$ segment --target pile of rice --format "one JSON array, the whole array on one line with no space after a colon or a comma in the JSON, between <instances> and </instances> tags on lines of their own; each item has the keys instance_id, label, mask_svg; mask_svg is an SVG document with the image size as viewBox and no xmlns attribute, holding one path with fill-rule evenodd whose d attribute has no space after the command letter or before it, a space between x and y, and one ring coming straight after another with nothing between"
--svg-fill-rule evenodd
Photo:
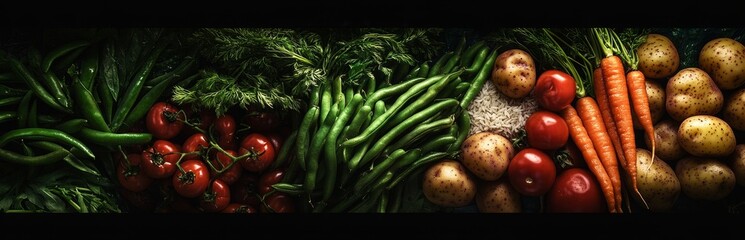
<instances>
[{"instance_id":1,"label":"pile of rice","mask_svg":"<svg viewBox=\"0 0 745 240\"><path fill-rule=\"evenodd\" d=\"M469 132L469 136L479 132L488 131L499 134L510 139L514 137L518 134L520 129L523 129L527 119L538 107L536 100L529 96L522 99L512 99L499 92L495 86L491 81L487 80L480 92L467 109L471 117L471 127Z\"/></svg>"}]
</instances>

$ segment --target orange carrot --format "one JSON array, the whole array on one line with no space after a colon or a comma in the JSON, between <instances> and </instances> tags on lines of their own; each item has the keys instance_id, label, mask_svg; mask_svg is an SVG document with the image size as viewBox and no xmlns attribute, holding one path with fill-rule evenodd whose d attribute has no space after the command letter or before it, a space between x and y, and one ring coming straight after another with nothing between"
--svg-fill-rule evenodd
<instances>
[{"instance_id":1,"label":"orange carrot","mask_svg":"<svg viewBox=\"0 0 745 240\"><path fill-rule=\"evenodd\" d=\"M601 66L610 108L613 119L616 125L625 159L626 159L627 170L631 179L633 190L640 196L637 185L637 177L636 164L637 160L636 153L636 145L631 114L631 104L629 100L629 95L623 63L619 57L615 55L611 55L601 59ZM646 202L642 199L643 204L647 207Z\"/></svg>"},{"instance_id":2,"label":"orange carrot","mask_svg":"<svg viewBox=\"0 0 745 240\"><path fill-rule=\"evenodd\" d=\"M593 84L597 102L610 138L616 152L618 161L620 162L622 167L625 169L627 168L627 164L621 147L620 141L617 130L610 111L610 106L608 102L607 95L604 82L601 68L595 68L593 79Z\"/></svg>"},{"instance_id":3,"label":"orange carrot","mask_svg":"<svg viewBox=\"0 0 745 240\"><path fill-rule=\"evenodd\" d=\"M640 70L634 70L627 73L627 82L633 107L637 115L639 122L643 128L649 139L651 144L652 160L654 160L655 154L655 137L652 116L650 110L649 101L646 89L645 76Z\"/></svg>"},{"instance_id":4,"label":"orange carrot","mask_svg":"<svg viewBox=\"0 0 745 240\"><path fill-rule=\"evenodd\" d=\"M570 135L578 148L581 152L590 170L595 176L600 184L601 188L606 200L609 212L614 213L618 212L615 198L613 185L596 151L592 141L589 136L582 121L574 107L570 105L561 111L561 115L565 120L569 128Z\"/></svg>"},{"instance_id":5,"label":"orange carrot","mask_svg":"<svg viewBox=\"0 0 745 240\"><path fill-rule=\"evenodd\" d=\"M590 97L584 97L577 100L576 105L576 109L586 129L595 149L606 172L610 178L615 196L616 204L616 210L619 212L623 212L622 207L621 179L618 167L618 163L616 157L616 153L601 116L600 110L594 99Z\"/></svg>"}]
</instances>

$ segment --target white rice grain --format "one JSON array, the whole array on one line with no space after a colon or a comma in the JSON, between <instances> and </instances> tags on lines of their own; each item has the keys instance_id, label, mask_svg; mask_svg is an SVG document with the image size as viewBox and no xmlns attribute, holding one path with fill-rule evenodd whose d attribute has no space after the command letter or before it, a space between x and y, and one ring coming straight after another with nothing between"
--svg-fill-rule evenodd
<instances>
[{"instance_id":1,"label":"white rice grain","mask_svg":"<svg viewBox=\"0 0 745 240\"><path fill-rule=\"evenodd\" d=\"M479 132L490 131L501 135L510 139L516 136L520 130L524 128L526 120L538 107L536 100L532 97L528 96L522 99L512 99L499 92L495 86L491 81L487 80L479 93L467 109L471 117L471 127L469 132L469 136Z\"/></svg>"}]
</instances>

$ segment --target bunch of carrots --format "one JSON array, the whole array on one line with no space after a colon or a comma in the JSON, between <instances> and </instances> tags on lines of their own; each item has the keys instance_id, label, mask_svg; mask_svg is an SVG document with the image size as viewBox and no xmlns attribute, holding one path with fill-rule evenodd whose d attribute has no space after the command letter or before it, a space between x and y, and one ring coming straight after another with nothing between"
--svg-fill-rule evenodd
<instances>
[{"instance_id":1,"label":"bunch of carrots","mask_svg":"<svg viewBox=\"0 0 745 240\"><path fill-rule=\"evenodd\" d=\"M639 196L644 206L648 208L643 196L638 192L636 177L636 143L633 125L631 109L633 107L644 130L650 138L652 145L652 160L655 154L654 139L654 129L646 89L644 74L637 69L638 61L635 52L619 39L618 35L610 29L593 28L592 32L598 45L591 44L603 50L596 56L599 61L599 66L594 69L593 80L595 99L586 95L576 100L575 106L571 105L562 110L561 114L569 126L571 137L581 151L588 166L599 182L610 213L622 213L623 191L619 163L626 177L630 178L633 192ZM624 60L628 64L628 69L624 65Z\"/></svg>"}]
</instances>

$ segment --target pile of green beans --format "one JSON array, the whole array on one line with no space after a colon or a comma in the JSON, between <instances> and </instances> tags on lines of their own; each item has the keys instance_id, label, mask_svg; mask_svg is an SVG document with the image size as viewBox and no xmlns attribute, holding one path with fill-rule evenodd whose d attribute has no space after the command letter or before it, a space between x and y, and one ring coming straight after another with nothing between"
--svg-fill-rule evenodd
<instances>
[{"instance_id":1,"label":"pile of green beans","mask_svg":"<svg viewBox=\"0 0 745 240\"><path fill-rule=\"evenodd\" d=\"M497 53L483 42L478 42L467 47L464 39L455 50L445 53L432 64L426 62L416 66L403 65L396 67L391 77L380 82L370 78L358 88L343 88L340 79L333 79L313 89L309 106L296 132L280 150L279 154L289 159L288 168L282 182L272 186L275 190L300 197L310 212L398 212L404 194L402 181L420 180L421 173L428 165L446 158L455 158L470 129L470 117L466 110L483 86L491 72Z\"/></svg>"}]
</instances>

